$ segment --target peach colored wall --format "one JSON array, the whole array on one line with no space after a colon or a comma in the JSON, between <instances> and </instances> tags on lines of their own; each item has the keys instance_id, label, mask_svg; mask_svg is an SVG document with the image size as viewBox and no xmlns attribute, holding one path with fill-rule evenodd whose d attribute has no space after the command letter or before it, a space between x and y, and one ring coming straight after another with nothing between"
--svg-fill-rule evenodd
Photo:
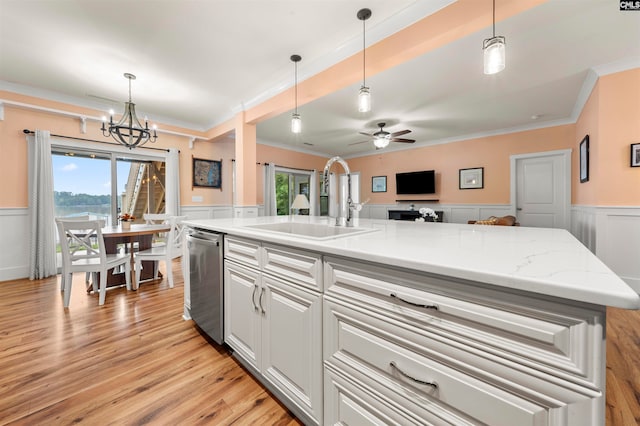
<instances>
[{"instance_id":1,"label":"peach colored wall","mask_svg":"<svg viewBox=\"0 0 640 426\"><path fill-rule=\"evenodd\" d=\"M596 84L576 124L575 152L573 158L574 175L573 182L574 204L608 206L640 206L640 168L630 168L630 144L640 143L640 68L626 71L601 77ZM589 182L579 183L578 171L579 163L578 151L580 141L588 133L590 141L590 159Z\"/></svg>"},{"instance_id":2,"label":"peach colored wall","mask_svg":"<svg viewBox=\"0 0 640 426\"><path fill-rule=\"evenodd\" d=\"M97 121L87 120L87 131L84 135L80 131L80 120L75 117L64 116L54 113L22 108L5 103L4 108L4 120L0 120L0 183L0 208L21 208L28 207L28 180L27 141L22 129L37 130L48 130L53 134L105 141L110 141L103 136L99 128L101 124ZM167 134L160 134L157 143L148 145L158 148L177 148L181 151L180 162L182 189L181 201L184 205L187 200L191 200L189 193L185 189L186 181L190 185L191 159L187 137ZM0 97L50 108L86 114L90 116L98 116L98 112L75 107L22 96L14 96L6 92L0 92ZM204 157L213 144L209 143L207 147L198 148Z\"/></svg>"},{"instance_id":3,"label":"peach colored wall","mask_svg":"<svg viewBox=\"0 0 640 426\"><path fill-rule=\"evenodd\" d=\"M371 203L393 203L398 199L437 199L442 203L457 203L474 204L485 203L506 204L510 202L510 155L573 148L575 130L574 125L561 126L469 140L408 150L384 153L348 160L351 170L361 172L361 198L365 200L369 198ZM431 169L436 170L436 194L420 196L396 196L395 191L395 173ZM484 167L484 189L460 190L458 180L459 168ZM371 177L387 175L387 193L371 193Z\"/></svg>"},{"instance_id":4,"label":"peach colored wall","mask_svg":"<svg viewBox=\"0 0 640 426\"><path fill-rule=\"evenodd\" d=\"M630 144L635 143L640 143L640 68L602 77L598 83L600 92L599 107L599 127L598 136L591 144L596 150L594 161L597 172L597 204L601 206L633 205L640 206L640 167L630 168Z\"/></svg>"},{"instance_id":5,"label":"peach colored wall","mask_svg":"<svg viewBox=\"0 0 640 426\"><path fill-rule=\"evenodd\" d=\"M313 155L284 149L267 145L257 144L257 162L262 163L273 163L280 166L292 168L297 168L301 169L322 171L329 157ZM256 165L257 169L256 174L257 201L258 205L263 203L263 172L262 165Z\"/></svg>"},{"instance_id":6,"label":"peach colored wall","mask_svg":"<svg viewBox=\"0 0 640 426\"><path fill-rule=\"evenodd\" d=\"M595 160L600 152L600 148L595 142L599 140L599 122L600 124L599 107L600 87L597 83L586 103L576 124L576 135L573 146L572 159L572 203L579 205L597 205L597 198L596 183L599 179L599 171L595 166ZM579 177L580 164L579 155L579 145L585 135L589 135L590 141L590 156L589 181L581 183Z\"/></svg>"}]
</instances>

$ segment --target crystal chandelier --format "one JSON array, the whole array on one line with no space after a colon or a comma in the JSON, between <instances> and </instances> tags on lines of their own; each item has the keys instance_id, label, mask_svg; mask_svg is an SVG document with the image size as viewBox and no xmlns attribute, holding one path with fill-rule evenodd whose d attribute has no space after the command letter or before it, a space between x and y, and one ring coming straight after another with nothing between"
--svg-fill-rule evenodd
<instances>
[{"instance_id":1,"label":"crystal chandelier","mask_svg":"<svg viewBox=\"0 0 640 426\"><path fill-rule=\"evenodd\" d=\"M135 106L131 99L131 80L135 80L136 76L126 72L123 76L129 80L129 100L125 104L124 112L120 120L116 124L113 120L113 110L110 111L110 115L108 127L106 117L102 117L102 125L101 129L104 136L107 137L111 136L118 142L130 149L143 145L150 140L154 144L157 139L156 126L154 125L152 130L149 129L147 118L145 118L143 127L136 115Z\"/></svg>"}]
</instances>

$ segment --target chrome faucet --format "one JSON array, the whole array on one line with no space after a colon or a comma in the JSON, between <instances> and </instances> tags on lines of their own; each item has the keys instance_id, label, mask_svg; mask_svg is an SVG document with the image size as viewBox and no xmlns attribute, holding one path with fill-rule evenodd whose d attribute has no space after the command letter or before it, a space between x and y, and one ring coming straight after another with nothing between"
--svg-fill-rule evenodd
<instances>
[{"instance_id":1,"label":"chrome faucet","mask_svg":"<svg viewBox=\"0 0 640 426\"><path fill-rule=\"evenodd\" d=\"M335 162L338 162L343 168L347 176L346 213L346 217L341 216L343 211L342 207L344 204L344 194L340 193L340 211L336 220L336 226L342 226L353 227L353 211L360 208L352 200L351 173L347 164L340 156L335 156L329 159L324 168L321 192L324 195L329 195L329 181L330 169Z\"/></svg>"}]
</instances>

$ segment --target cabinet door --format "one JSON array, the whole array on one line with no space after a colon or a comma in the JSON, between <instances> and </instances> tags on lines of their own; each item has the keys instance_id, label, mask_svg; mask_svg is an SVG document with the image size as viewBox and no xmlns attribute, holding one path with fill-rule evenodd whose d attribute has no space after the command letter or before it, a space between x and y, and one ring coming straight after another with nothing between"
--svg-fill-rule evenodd
<instances>
[{"instance_id":1,"label":"cabinet door","mask_svg":"<svg viewBox=\"0 0 640 426\"><path fill-rule=\"evenodd\" d=\"M260 276L259 272L242 267L226 260L224 271L224 313L225 342L236 351L236 353L257 370L259 370L259 351L261 340L260 330L261 312L258 302L260 291Z\"/></svg>"},{"instance_id":2,"label":"cabinet door","mask_svg":"<svg viewBox=\"0 0 640 426\"><path fill-rule=\"evenodd\" d=\"M322 302L320 294L309 291L264 274L262 278L262 288L258 304L264 307L262 330L262 372L265 378L292 400L313 419L322 425Z\"/></svg>"}]
</instances>

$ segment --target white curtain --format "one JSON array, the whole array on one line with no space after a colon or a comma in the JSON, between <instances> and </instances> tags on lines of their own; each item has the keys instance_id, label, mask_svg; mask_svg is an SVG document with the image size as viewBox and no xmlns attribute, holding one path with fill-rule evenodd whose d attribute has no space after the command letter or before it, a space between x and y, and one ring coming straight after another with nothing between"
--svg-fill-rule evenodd
<instances>
[{"instance_id":1,"label":"white curtain","mask_svg":"<svg viewBox=\"0 0 640 426\"><path fill-rule=\"evenodd\" d=\"M180 215L180 192L179 169L179 151L175 148L169 148L166 160L166 177L165 186L166 190L165 207L165 213L172 215Z\"/></svg>"},{"instance_id":2,"label":"white curtain","mask_svg":"<svg viewBox=\"0 0 640 426\"><path fill-rule=\"evenodd\" d=\"M57 274L56 257L55 251L56 249L54 215L53 179L51 144L49 131L36 130L34 139L28 143L29 171L29 211L31 226L29 262L29 276L30 280L43 278Z\"/></svg>"},{"instance_id":3,"label":"white curtain","mask_svg":"<svg viewBox=\"0 0 640 426\"><path fill-rule=\"evenodd\" d=\"M265 163L264 168L263 191L264 213L265 216L273 216L277 215L276 198L275 169L275 164L271 163Z\"/></svg>"},{"instance_id":4,"label":"white curtain","mask_svg":"<svg viewBox=\"0 0 640 426\"><path fill-rule=\"evenodd\" d=\"M310 215L314 216L318 216L320 212L319 211L318 183L318 174L316 170L313 170L310 176L310 181L309 185L310 185L309 195L310 207Z\"/></svg>"},{"instance_id":5,"label":"white curtain","mask_svg":"<svg viewBox=\"0 0 640 426\"><path fill-rule=\"evenodd\" d=\"M339 215L340 208L339 204L339 200L337 192L338 186L337 188L336 177L334 173L329 173L329 184L328 215L331 217L338 217Z\"/></svg>"}]
</instances>

